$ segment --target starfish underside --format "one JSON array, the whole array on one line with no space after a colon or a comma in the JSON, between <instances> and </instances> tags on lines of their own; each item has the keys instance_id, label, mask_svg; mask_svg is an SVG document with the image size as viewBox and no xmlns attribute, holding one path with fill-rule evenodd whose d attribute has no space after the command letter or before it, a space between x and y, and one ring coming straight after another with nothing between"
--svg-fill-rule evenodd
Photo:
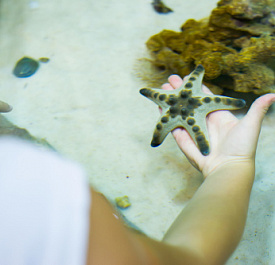
<instances>
[{"instance_id":1,"label":"starfish underside","mask_svg":"<svg viewBox=\"0 0 275 265\"><path fill-rule=\"evenodd\" d=\"M231 110L243 108L246 104L245 100L223 96L206 94L202 92L202 81L204 74L204 69L202 65L198 65L196 69L190 74L179 88L174 90L166 90L155 88L144 88L140 90L140 93L153 101L162 109L162 113L156 126L151 144L152 148L158 146L162 143L169 132L178 127L183 127L190 135L197 145L203 155L208 155L210 151L206 122L206 116L210 113L217 110Z\"/></svg>"}]
</instances>

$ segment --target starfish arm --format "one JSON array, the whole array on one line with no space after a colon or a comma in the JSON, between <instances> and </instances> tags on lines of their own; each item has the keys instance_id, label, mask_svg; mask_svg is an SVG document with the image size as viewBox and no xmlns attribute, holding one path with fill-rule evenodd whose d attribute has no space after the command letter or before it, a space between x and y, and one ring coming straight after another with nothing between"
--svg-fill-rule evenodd
<instances>
[{"instance_id":1,"label":"starfish arm","mask_svg":"<svg viewBox=\"0 0 275 265\"><path fill-rule=\"evenodd\" d=\"M204 69L202 65L198 65L194 71L190 73L184 81L179 90L192 90L192 94L196 94L201 92L202 82L205 70Z\"/></svg>"},{"instance_id":2,"label":"starfish arm","mask_svg":"<svg viewBox=\"0 0 275 265\"><path fill-rule=\"evenodd\" d=\"M154 88L144 88L140 89L140 94L141 94L151 100L157 104L158 104L158 101L157 96L161 90L162 89Z\"/></svg>"},{"instance_id":3,"label":"starfish arm","mask_svg":"<svg viewBox=\"0 0 275 265\"><path fill-rule=\"evenodd\" d=\"M169 91L171 90L166 90L155 88L144 88L140 90L140 92L141 94L151 100L155 103L165 111L171 106L174 104L174 100L175 98L174 93L175 95L175 90Z\"/></svg>"},{"instance_id":4,"label":"starfish arm","mask_svg":"<svg viewBox=\"0 0 275 265\"><path fill-rule=\"evenodd\" d=\"M202 99L201 98L202 105L198 108L198 112L204 113L206 115L214 111L221 110L233 110L240 109L244 107L245 107L246 103L245 101L241 99L237 99L224 96L220 96L210 95L212 96L207 96Z\"/></svg>"},{"instance_id":5,"label":"starfish arm","mask_svg":"<svg viewBox=\"0 0 275 265\"><path fill-rule=\"evenodd\" d=\"M198 113L195 113L194 117L190 118L187 118L187 123L190 124L186 129L192 138L203 155L208 155L210 151L208 132L206 124L205 116ZM194 123L192 122L190 121L194 121Z\"/></svg>"},{"instance_id":6,"label":"starfish arm","mask_svg":"<svg viewBox=\"0 0 275 265\"><path fill-rule=\"evenodd\" d=\"M168 134L170 132L176 128L180 127L184 127L182 124L181 126L179 122L175 122L175 119L177 119L177 117L175 118L171 118L169 115L169 113L164 114L166 115L162 115L157 123L156 127L154 131L153 136L151 143L152 148L153 147L156 147L160 145L164 140Z\"/></svg>"}]
</instances>

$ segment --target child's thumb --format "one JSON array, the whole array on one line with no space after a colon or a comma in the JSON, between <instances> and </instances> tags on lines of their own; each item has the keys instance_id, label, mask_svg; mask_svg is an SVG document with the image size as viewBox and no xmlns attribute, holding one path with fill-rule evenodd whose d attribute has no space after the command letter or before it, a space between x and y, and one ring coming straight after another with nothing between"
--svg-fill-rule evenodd
<instances>
[{"instance_id":1,"label":"child's thumb","mask_svg":"<svg viewBox=\"0 0 275 265\"><path fill-rule=\"evenodd\" d=\"M275 93L269 93L271 94L266 94L260 97L254 101L249 110L247 114L244 118L245 122L246 122L251 125L251 129L255 129L259 131L258 132L260 131L261 124L263 120L265 115L267 112L269 108L275 101Z\"/></svg>"}]
</instances>

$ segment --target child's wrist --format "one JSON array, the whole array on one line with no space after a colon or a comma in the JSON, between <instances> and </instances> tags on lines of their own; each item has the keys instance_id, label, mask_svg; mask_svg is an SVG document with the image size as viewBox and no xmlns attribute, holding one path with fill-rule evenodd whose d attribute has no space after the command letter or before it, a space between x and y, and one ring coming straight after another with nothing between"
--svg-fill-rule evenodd
<instances>
[{"instance_id":1,"label":"child's wrist","mask_svg":"<svg viewBox=\"0 0 275 265\"><path fill-rule=\"evenodd\" d=\"M254 179L255 169L255 160L253 159L232 159L232 160L221 163L210 170L203 170L202 173L204 178L208 178L211 177L218 175L218 176L222 175L239 174L248 174L252 176Z\"/></svg>"}]
</instances>

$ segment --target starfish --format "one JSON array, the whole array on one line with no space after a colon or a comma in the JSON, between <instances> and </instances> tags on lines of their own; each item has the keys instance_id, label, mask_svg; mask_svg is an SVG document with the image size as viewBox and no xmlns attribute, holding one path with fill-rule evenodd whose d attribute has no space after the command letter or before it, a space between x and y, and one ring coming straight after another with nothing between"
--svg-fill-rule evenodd
<instances>
[{"instance_id":1,"label":"starfish","mask_svg":"<svg viewBox=\"0 0 275 265\"><path fill-rule=\"evenodd\" d=\"M180 87L174 90L166 90L155 88L141 88L140 93L154 102L162 109L162 113L156 126L151 144L152 147L157 147L162 143L169 132L179 127L183 127L190 135L203 155L208 155L210 151L206 121L206 117L208 114L217 110L231 110L243 108L247 103L243 100L224 96L205 94L202 90L202 81L204 74L204 68L202 65L198 65L194 71L189 75Z\"/></svg>"}]
</instances>

